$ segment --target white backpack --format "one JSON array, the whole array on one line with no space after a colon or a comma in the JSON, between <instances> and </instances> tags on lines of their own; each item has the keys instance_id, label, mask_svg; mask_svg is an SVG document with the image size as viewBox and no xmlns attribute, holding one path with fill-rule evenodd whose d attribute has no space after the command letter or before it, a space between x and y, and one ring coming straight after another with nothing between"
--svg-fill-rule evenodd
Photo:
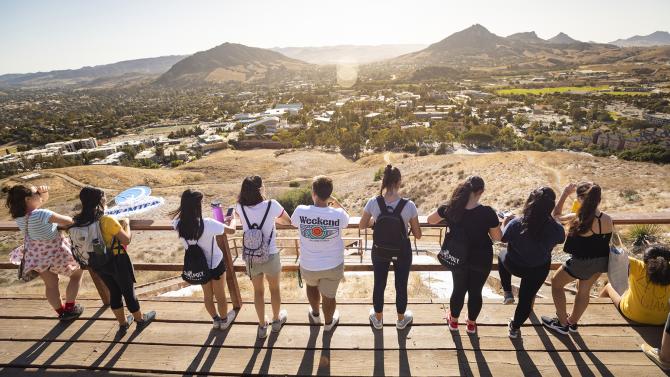
<instances>
[{"instance_id":1,"label":"white backpack","mask_svg":"<svg viewBox=\"0 0 670 377\"><path fill-rule=\"evenodd\" d=\"M247 224L248 228L243 234L243 260L249 264L249 269L255 263L264 263L268 261L269 257L269 246L274 230L271 232L269 239L265 241L262 229L268 215L271 205L271 201L268 201L267 208L260 224L251 224L245 211L244 206L240 205L243 216Z\"/></svg>"},{"instance_id":2,"label":"white backpack","mask_svg":"<svg viewBox=\"0 0 670 377\"><path fill-rule=\"evenodd\" d=\"M74 257L81 266L84 267L88 265L89 257L89 253L94 253L94 244L104 244L99 221L96 221L87 226L69 228L68 232L71 240L72 245L71 249Z\"/></svg>"}]
</instances>

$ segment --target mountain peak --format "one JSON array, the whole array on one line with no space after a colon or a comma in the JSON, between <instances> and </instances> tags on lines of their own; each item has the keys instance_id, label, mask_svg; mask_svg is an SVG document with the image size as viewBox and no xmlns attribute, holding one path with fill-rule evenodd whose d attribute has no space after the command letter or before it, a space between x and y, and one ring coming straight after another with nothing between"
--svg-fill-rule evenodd
<instances>
[{"instance_id":1,"label":"mountain peak","mask_svg":"<svg viewBox=\"0 0 670 377\"><path fill-rule=\"evenodd\" d=\"M622 47L648 47L655 46L670 45L670 34L666 31L657 31L648 35L639 36L641 35L636 35L627 39L618 39L609 43Z\"/></svg>"},{"instance_id":2,"label":"mountain peak","mask_svg":"<svg viewBox=\"0 0 670 377\"><path fill-rule=\"evenodd\" d=\"M554 36L554 37L547 40L547 42L554 44L576 44L581 43L581 42L572 38L568 35L562 32L561 32Z\"/></svg>"},{"instance_id":3,"label":"mountain peak","mask_svg":"<svg viewBox=\"0 0 670 377\"><path fill-rule=\"evenodd\" d=\"M434 51L442 52L451 51L449 52L459 51L471 51L478 50L482 51L495 49L497 45L504 42L504 38L498 36L492 33L483 26L479 24L475 24L465 29L451 35L441 41L431 45L426 49Z\"/></svg>"},{"instance_id":4,"label":"mountain peak","mask_svg":"<svg viewBox=\"0 0 670 377\"><path fill-rule=\"evenodd\" d=\"M507 39L515 40L530 43L542 43L546 42L546 41L538 37L535 31L532 31L528 32L521 32L513 34L508 36Z\"/></svg>"}]
</instances>

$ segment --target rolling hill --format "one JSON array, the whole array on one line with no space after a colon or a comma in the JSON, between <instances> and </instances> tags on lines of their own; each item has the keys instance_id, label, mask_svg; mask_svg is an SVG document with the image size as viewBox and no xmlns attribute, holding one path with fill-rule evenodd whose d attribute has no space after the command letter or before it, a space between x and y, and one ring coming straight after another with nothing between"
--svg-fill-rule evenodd
<instances>
[{"instance_id":1,"label":"rolling hill","mask_svg":"<svg viewBox=\"0 0 670 377\"><path fill-rule=\"evenodd\" d=\"M670 34L666 31L657 31L651 34L643 36L638 35L625 39L619 39L615 41L609 43L621 47L638 47L659 46L670 45Z\"/></svg>"},{"instance_id":2,"label":"rolling hill","mask_svg":"<svg viewBox=\"0 0 670 377\"><path fill-rule=\"evenodd\" d=\"M420 50L426 47L425 45L415 44L388 44L384 45L374 45L370 46L360 45L347 45L312 47L278 47L271 49L289 57L310 63L324 65L328 64L351 63L365 64L388 59L412 52Z\"/></svg>"}]
</instances>

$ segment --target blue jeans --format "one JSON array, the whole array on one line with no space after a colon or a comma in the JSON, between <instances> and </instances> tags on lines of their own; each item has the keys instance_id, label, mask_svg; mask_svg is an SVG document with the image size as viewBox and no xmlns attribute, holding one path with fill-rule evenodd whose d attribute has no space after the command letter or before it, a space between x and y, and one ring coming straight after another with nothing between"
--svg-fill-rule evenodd
<instances>
[{"instance_id":1,"label":"blue jeans","mask_svg":"<svg viewBox=\"0 0 670 377\"><path fill-rule=\"evenodd\" d=\"M386 287L390 264L393 262L395 279L396 299L396 308L398 314L405 314L408 299L407 294L407 289L410 269L412 262L412 256L411 247L409 241L406 249L398 258L397 260L391 261L385 258L380 258L373 253L372 260L374 275L373 302L374 309L377 314L383 312L384 298L384 292Z\"/></svg>"}]
</instances>

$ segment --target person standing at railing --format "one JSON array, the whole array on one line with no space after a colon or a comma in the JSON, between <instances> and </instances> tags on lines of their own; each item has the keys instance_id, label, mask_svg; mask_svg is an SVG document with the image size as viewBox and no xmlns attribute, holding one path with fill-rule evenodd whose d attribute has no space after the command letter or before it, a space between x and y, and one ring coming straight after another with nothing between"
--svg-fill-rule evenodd
<instances>
[{"instance_id":1,"label":"person standing at railing","mask_svg":"<svg viewBox=\"0 0 670 377\"><path fill-rule=\"evenodd\" d=\"M20 230L24 233L24 246L22 255L17 257L23 260L23 275L34 273L38 273L45 284L45 292L47 300L56 312L60 320L71 320L80 316L84 308L75 302L80 286L82 275L82 270L72 255L68 238L63 238L57 226L69 226L73 220L68 216L61 215L42 207L49 199L48 186L30 187L23 185L16 185L6 190L7 194L6 205ZM59 288L59 275L69 276L69 280L65 294L65 304L63 304Z\"/></svg>"},{"instance_id":2,"label":"person standing at railing","mask_svg":"<svg viewBox=\"0 0 670 377\"><path fill-rule=\"evenodd\" d=\"M213 328L225 330L231 325L236 316L236 312L228 309L228 305L225 290L226 281L225 274L227 268L234 274L233 266L226 266L223 253L219 247L216 238L219 234L235 234L235 228L234 219L229 226L211 218L203 218L202 211L202 204L203 194L199 191L188 189L182 193L179 208L169 214L174 217L173 226L177 232L185 250L189 250L189 245L198 245L204 255L206 264L205 268L209 268L208 281L201 285L203 292L203 300L205 307L213 322ZM216 307L213 301L216 297ZM220 317L225 314L225 318Z\"/></svg>"},{"instance_id":3,"label":"person standing at railing","mask_svg":"<svg viewBox=\"0 0 670 377\"><path fill-rule=\"evenodd\" d=\"M280 289L281 263L279 251L276 244L277 233L275 223L290 225L291 219L280 204L275 200L266 199L264 194L265 190L260 176L251 176L245 178L242 183L235 214L240 218L244 233L255 225L263 233L263 242L267 244L268 259L262 263L246 262L247 273L251 279L254 290L254 303L259 321L257 336L261 339L267 337L269 324L265 315L264 277L267 280L270 292L271 304L273 315L271 325L271 332L279 332L287 320L287 310L281 310L281 294Z\"/></svg>"},{"instance_id":4,"label":"person standing at railing","mask_svg":"<svg viewBox=\"0 0 670 377\"><path fill-rule=\"evenodd\" d=\"M80 192L79 196L81 203L81 211L73 217L74 221L72 227L86 227L97 222L107 251L112 253L104 265L92 268L108 288L110 295L110 307L119 323L119 330L124 333L133 322L137 322L137 328L142 329L152 322L156 316L156 311L151 311L144 313L140 310L140 305L135 292L135 277L132 262L127 252L127 247L131 241L131 232L128 219L118 220L104 213L107 203L106 196L103 190L92 187L84 187ZM123 306L123 301L131 314L126 317Z\"/></svg>"},{"instance_id":5,"label":"person standing at railing","mask_svg":"<svg viewBox=\"0 0 670 377\"><path fill-rule=\"evenodd\" d=\"M519 301L514 314L508 325L508 334L510 338L517 338L520 333L520 327L528 318L532 309L535 296L541 287L549 273L551 264L551 252L556 245L565 242L565 229L551 215L552 211L555 206L556 194L550 187L542 187L533 191L527 199L523 209L523 216L518 218L506 217L503 223L504 227L502 241L507 243L507 249L500 252L498 259L499 274L503 289L511 294L511 279L512 275L520 277Z\"/></svg>"},{"instance_id":6,"label":"person standing at railing","mask_svg":"<svg viewBox=\"0 0 670 377\"><path fill-rule=\"evenodd\" d=\"M564 245L564 251L572 256L555 272L551 280L553 301L556 307L556 317L542 316L542 321L545 326L561 334L578 331L578 322L589 304L591 289L601 274L608 271L608 267L610 248L610 242L613 231L612 218L598 209L601 199L601 187L593 182L583 182L578 184L570 184L566 186L553 212L553 216L561 222L568 225L569 229L566 241ZM568 315L564 287L573 280L578 280L576 297L571 314ZM566 200L573 193L577 193L577 199L580 203L577 213L563 214L563 207Z\"/></svg>"},{"instance_id":7,"label":"person standing at railing","mask_svg":"<svg viewBox=\"0 0 670 377\"><path fill-rule=\"evenodd\" d=\"M476 320L482 308L482 291L492 267L493 251L493 241L499 241L502 236L499 219L494 209L479 203L485 188L484 181L480 176L470 176L456 187L448 202L440 207L428 217L427 222L434 225L445 221L448 227L463 229L466 241L467 257L465 264L452 271L453 283L453 289L450 299L450 312L447 318L448 326L451 331L458 331L458 319L463 308L466 292L468 296L468 319L466 323L466 331L471 334L475 334L477 330Z\"/></svg>"},{"instance_id":8,"label":"person standing at railing","mask_svg":"<svg viewBox=\"0 0 670 377\"><path fill-rule=\"evenodd\" d=\"M292 224L299 229L300 239L300 273L306 284L306 291L310 307L308 314L310 323L315 324L321 323L319 305L322 300L324 319L324 331L329 332L339 323L339 313L336 309L336 295L340 282L344 276L344 242L342 236L343 230L347 228L349 221L349 216L336 198L332 197L333 183L331 178L324 176L316 176L312 183L312 198L314 205L299 205L291 216Z\"/></svg>"},{"instance_id":9,"label":"person standing at railing","mask_svg":"<svg viewBox=\"0 0 670 377\"><path fill-rule=\"evenodd\" d=\"M383 316L384 294L387 282L390 263L394 266L397 318L396 327L401 330L414 321L412 312L406 309L408 300L407 293L409 274L412 263L411 243L409 238L408 227L416 239L421 238L422 234L418 219L418 211L414 201L400 197L401 174L398 168L387 165L384 171L379 195L372 198L367 202L359 225L359 229L365 229L374 223L372 258L374 274L373 307L370 311L369 319L372 326L378 330L383 328Z\"/></svg>"}]
</instances>

